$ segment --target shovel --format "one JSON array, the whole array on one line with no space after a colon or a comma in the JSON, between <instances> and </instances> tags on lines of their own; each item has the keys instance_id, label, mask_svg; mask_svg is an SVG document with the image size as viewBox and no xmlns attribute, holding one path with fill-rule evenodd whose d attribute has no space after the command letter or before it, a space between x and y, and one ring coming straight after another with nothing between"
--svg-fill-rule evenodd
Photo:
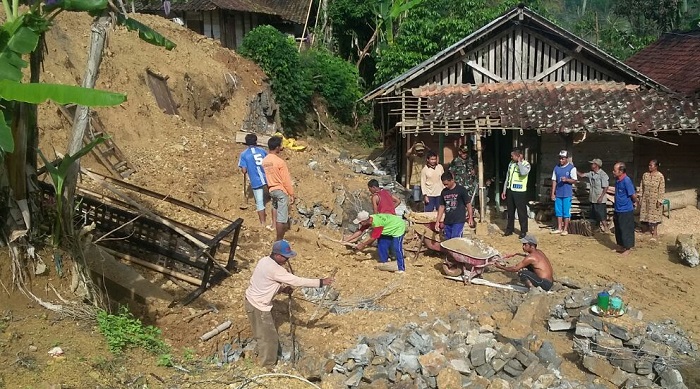
<instances>
[{"instance_id":1,"label":"shovel","mask_svg":"<svg viewBox=\"0 0 700 389\"><path fill-rule=\"evenodd\" d=\"M238 207L242 210L248 209L249 205L248 204L248 194L246 186L247 176L248 175L244 173L243 176L243 189L244 201L246 202Z\"/></svg>"}]
</instances>

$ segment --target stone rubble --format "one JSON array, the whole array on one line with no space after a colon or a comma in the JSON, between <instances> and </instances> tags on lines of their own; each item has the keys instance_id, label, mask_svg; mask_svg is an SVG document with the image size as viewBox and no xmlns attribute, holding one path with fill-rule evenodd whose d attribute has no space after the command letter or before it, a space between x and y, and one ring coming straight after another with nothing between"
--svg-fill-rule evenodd
<instances>
[{"instance_id":1,"label":"stone rubble","mask_svg":"<svg viewBox=\"0 0 700 389\"><path fill-rule=\"evenodd\" d=\"M687 388L678 370L673 367L681 363L679 358L684 355L694 358L698 357L697 346L690 341L684 331L677 327L671 319L659 324L642 322L642 312L630 307L626 307L626 314L619 317L600 317L591 312L590 306L597 304L597 289L581 289L569 293L562 302L551 308L548 323L550 331L574 331L574 349L582 358L582 365L590 372L608 381L617 387L632 388L664 388L683 389ZM537 354L541 361L557 355L549 353L544 343ZM608 291L611 296L617 296L624 292L624 286L617 284Z\"/></svg>"},{"instance_id":2,"label":"stone rubble","mask_svg":"<svg viewBox=\"0 0 700 389\"><path fill-rule=\"evenodd\" d=\"M690 234L681 234L677 236L676 245L676 249L680 258L685 262L688 266L693 267L700 265L700 261L699 246L697 241L694 235Z\"/></svg>"}]
</instances>

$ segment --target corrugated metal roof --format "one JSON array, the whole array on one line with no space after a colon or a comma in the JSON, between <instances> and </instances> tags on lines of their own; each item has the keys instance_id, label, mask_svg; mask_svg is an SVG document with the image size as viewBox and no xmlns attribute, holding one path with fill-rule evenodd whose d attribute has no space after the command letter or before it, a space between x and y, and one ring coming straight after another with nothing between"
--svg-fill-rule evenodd
<instances>
[{"instance_id":1,"label":"corrugated metal roof","mask_svg":"<svg viewBox=\"0 0 700 389\"><path fill-rule=\"evenodd\" d=\"M440 66L443 62L452 59L460 50L469 51L468 47L476 44L483 38L491 34L497 29L507 24L524 23L520 18L536 25L542 30L561 37L571 42L596 59L602 65L606 65L617 70L628 77L630 81L634 81L640 84L663 88L660 84L608 54L596 46L560 27L525 6L513 8L473 33L395 78L367 93L362 99L368 102L376 97L390 93L433 68Z\"/></svg>"},{"instance_id":2,"label":"corrugated metal roof","mask_svg":"<svg viewBox=\"0 0 700 389\"><path fill-rule=\"evenodd\" d=\"M685 33L665 33L658 40L628 59L626 63L636 69L648 75L663 85L677 92L688 95L700 94L700 29Z\"/></svg>"},{"instance_id":3,"label":"corrugated metal roof","mask_svg":"<svg viewBox=\"0 0 700 389\"><path fill-rule=\"evenodd\" d=\"M673 94L651 88L614 82L581 82L514 82L438 87L434 84L412 89L413 95L427 98L427 113L424 109L425 120L431 121L450 120L472 120L478 118L500 116L502 127L530 129L541 129L547 132L574 132L578 131L627 132L643 134L652 131L683 130L700 130L700 102L696 99L680 99Z\"/></svg>"}]
</instances>

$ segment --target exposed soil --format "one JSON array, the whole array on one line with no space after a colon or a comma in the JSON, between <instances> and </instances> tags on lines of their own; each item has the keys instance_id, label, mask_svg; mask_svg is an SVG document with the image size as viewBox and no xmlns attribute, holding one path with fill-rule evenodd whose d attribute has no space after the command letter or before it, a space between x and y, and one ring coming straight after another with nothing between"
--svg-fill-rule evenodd
<instances>
[{"instance_id":1,"label":"exposed soil","mask_svg":"<svg viewBox=\"0 0 700 389\"><path fill-rule=\"evenodd\" d=\"M129 101L120 107L99 110L98 115L138 171L129 180L137 185L198 205L230 219L243 217L245 221L237 253L240 271L208 291L188 307L165 308L165 304L135 311L148 323L159 326L180 362L186 349L193 349L199 361L217 352L226 341L251 335L243 307L243 294L256 261L267 254L275 235L259 227L253 206L243 212L239 207L244 201L241 177L234 165L243 147L232 140L247 111L246 103L262 87L264 75L255 65L213 42L165 20L142 15L138 19L158 29L179 45L172 53L141 43L134 34L117 28L109 37L109 54L103 62L98 87L129 93ZM367 297L399 284L397 288L379 301L380 311L357 310L343 315L325 314L311 325L306 324L316 306L301 299L294 299L291 310L297 324L295 333L305 352L321 355L341 351L355 342L358 336L413 321L426 320L417 315L426 311L430 317L444 316L461 306L480 316L516 309L522 298L513 292L445 280L439 272L441 257L407 253L408 271L402 275L377 271L375 250L357 255L340 245L318 240L318 231L294 226L286 236L300 256L291 262L297 275L322 278L337 269L335 287L343 300ZM219 387L236 375L250 375L260 372L243 363L222 369L200 363L182 362L186 367L208 366L202 376L156 366L156 358L136 352L120 358L112 358L94 325L59 319L15 291L0 290L0 306L4 312L0 327L0 375L6 387L44 387L48 384L62 384L66 387L127 386L146 380L153 388L161 385L151 372L171 385L189 383L194 387ZM700 210L688 208L671 212L671 218L661 225L659 243L640 236L632 255L625 258L612 252L613 236L600 234L592 237L550 235L545 228L530 227L554 266L555 276L586 285L624 284L626 303L642 310L647 321L674 319L697 341L700 331L700 270L682 265L672 249L677 232L699 231ZM332 207L335 197L331 188L340 185L365 195L368 177L354 174L347 166L334 161L338 149L349 147L344 144L326 144L320 139L304 139L310 148L302 152L284 151L301 201ZM72 15L61 15L47 40L49 49L43 80L58 82L74 82L82 76L90 19ZM170 76L170 85L180 106L181 116L169 116L160 112L143 79L146 66ZM63 151L69 127L48 103L41 108L41 149ZM543 338L553 340L559 352L568 358L563 367L565 375L585 380L572 355L571 342L564 334L548 333L543 322L533 330ZM157 202L149 202L158 212L204 230L217 231L224 224ZM69 279L56 277L51 266L50 275L34 278L33 291L44 300L57 301L49 283L68 296ZM522 247L516 238L486 233L486 224L479 225L477 235L501 253L519 252ZM286 295L275 299L274 316L282 336L290 333ZM157 274L142 269L144 275L180 298L189 292ZM225 320L233 321L232 328L207 343L199 342L199 336ZM12 284L6 252L0 255L0 279L9 290ZM211 304L220 310L185 323L182 318ZM512 282L511 276L489 269L483 277L496 282ZM237 73L239 80L236 90L225 88L224 73ZM54 359L46 353L55 344L67 351L64 359ZM211 109L212 98L228 95L226 105L218 111ZM83 161L84 166L104 171L91 156ZM317 171L307 167L309 160L320 162ZM333 237L340 238L340 231L322 231ZM291 388L298 387L286 380L277 382ZM560 300L567 291L559 291L552 296ZM38 351L28 351L32 344Z\"/></svg>"}]
</instances>

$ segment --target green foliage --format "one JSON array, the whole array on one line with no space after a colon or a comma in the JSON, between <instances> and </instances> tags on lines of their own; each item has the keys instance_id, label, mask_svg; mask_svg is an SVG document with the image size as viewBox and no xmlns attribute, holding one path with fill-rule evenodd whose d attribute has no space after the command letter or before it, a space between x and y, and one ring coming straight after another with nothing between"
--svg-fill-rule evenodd
<instances>
[{"instance_id":1,"label":"green foliage","mask_svg":"<svg viewBox=\"0 0 700 389\"><path fill-rule=\"evenodd\" d=\"M88 153L99 144L104 142L107 138L103 137L98 137L86 145L73 155L67 155L62 159L57 167L52 164L46 158L40 150L38 152L51 178L55 190L56 206L56 219L54 224L53 239L54 247L59 245L63 234L62 230L63 214L63 201L64 183L69 171L70 167L82 157Z\"/></svg>"},{"instance_id":2,"label":"green foliage","mask_svg":"<svg viewBox=\"0 0 700 389\"><path fill-rule=\"evenodd\" d=\"M374 147L380 143L379 132L376 130L371 122L367 122L359 125L358 128L358 140L364 145L370 147Z\"/></svg>"},{"instance_id":3,"label":"green foliage","mask_svg":"<svg viewBox=\"0 0 700 389\"><path fill-rule=\"evenodd\" d=\"M126 26L129 31L138 31L139 38L153 45L163 47L167 50L171 50L175 48L176 44L163 36L161 34L131 17L127 18L122 14L117 14L117 20L119 24Z\"/></svg>"},{"instance_id":4,"label":"green foliage","mask_svg":"<svg viewBox=\"0 0 700 389\"><path fill-rule=\"evenodd\" d=\"M174 363L173 364L173 359L172 354L168 353L164 353L164 354L159 355L157 363L158 366L168 367L172 367Z\"/></svg>"},{"instance_id":5,"label":"green foliage","mask_svg":"<svg viewBox=\"0 0 700 389\"><path fill-rule=\"evenodd\" d=\"M116 354L121 353L124 349L139 347L155 354L162 354L159 359L159 363L169 361L172 365L172 359L169 353L169 348L162 339L161 330L153 326L144 326L139 319L135 318L128 310L125 306L121 306L117 314L115 315L103 310L99 311L97 318L99 331L105 336L110 351Z\"/></svg>"},{"instance_id":6,"label":"green foliage","mask_svg":"<svg viewBox=\"0 0 700 389\"><path fill-rule=\"evenodd\" d=\"M272 90L280 107L280 116L285 127L292 127L300 122L307 110L314 89L300 64L300 57L293 41L273 27L265 25L257 27L246 34L239 50L240 54L251 59L259 65L270 78Z\"/></svg>"},{"instance_id":7,"label":"green foliage","mask_svg":"<svg viewBox=\"0 0 700 389\"><path fill-rule=\"evenodd\" d=\"M375 0L334 0L328 3L328 16L334 26L332 31L337 47L337 51L340 56L354 62L357 60L357 52L356 41L360 50L368 42L373 33L371 27L375 18L374 9Z\"/></svg>"},{"instance_id":8,"label":"green foliage","mask_svg":"<svg viewBox=\"0 0 700 389\"><path fill-rule=\"evenodd\" d=\"M304 52L301 57L301 64L305 71L310 77L314 90L324 98L331 113L343 123L348 124L352 123L355 104L362 96L362 92L359 86L360 77L356 68L350 63L336 56L324 49L312 49Z\"/></svg>"}]
</instances>

